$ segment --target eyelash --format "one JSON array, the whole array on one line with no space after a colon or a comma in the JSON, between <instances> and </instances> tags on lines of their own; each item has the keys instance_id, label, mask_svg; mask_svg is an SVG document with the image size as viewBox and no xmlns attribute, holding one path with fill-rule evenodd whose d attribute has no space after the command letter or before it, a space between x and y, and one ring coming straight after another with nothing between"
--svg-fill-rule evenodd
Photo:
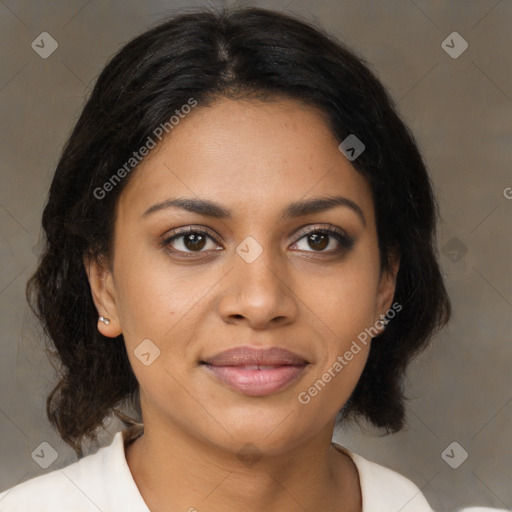
<instances>
[{"instance_id":1,"label":"eyelash","mask_svg":"<svg viewBox=\"0 0 512 512\"><path fill-rule=\"evenodd\" d=\"M326 254L335 255L343 253L351 249L354 244L354 240L350 237L342 230L334 229L331 227L316 227L316 228L304 230L299 233L296 243L306 236L314 233L323 234L330 236L336 239L340 245L338 249L327 251L305 251L320 254ZM199 234L211 238L216 244L221 245L215 234L206 228L187 227L173 234L162 242L162 247L169 247L173 241L189 234ZM190 257L208 251L184 251L173 249L169 250L174 254L179 254L184 257Z\"/></svg>"}]
</instances>

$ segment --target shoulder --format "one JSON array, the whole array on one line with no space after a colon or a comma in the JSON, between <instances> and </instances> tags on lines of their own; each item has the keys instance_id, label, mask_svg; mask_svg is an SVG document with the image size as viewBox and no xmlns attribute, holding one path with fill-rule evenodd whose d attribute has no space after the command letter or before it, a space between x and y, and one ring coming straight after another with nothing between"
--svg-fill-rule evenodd
<instances>
[{"instance_id":1,"label":"shoulder","mask_svg":"<svg viewBox=\"0 0 512 512\"><path fill-rule=\"evenodd\" d=\"M123 510L131 510L134 502L140 503L141 496L137 492L124 456L123 433L118 431L110 445L99 449L96 453L87 456L65 467L34 478L10 488L0 494L0 511L5 512L58 512L62 511L85 512L103 510L114 510L122 502L131 504ZM135 499L130 503L129 501L133 496L136 492Z\"/></svg>"},{"instance_id":2,"label":"shoulder","mask_svg":"<svg viewBox=\"0 0 512 512\"><path fill-rule=\"evenodd\" d=\"M84 485L84 473L97 474L101 463L102 454L100 449L96 454L88 456L76 462L65 467L31 479L15 486L0 494L0 506L2 511L15 512L26 510L56 511L63 510L67 507L77 507L76 509L82 511L97 510L86 498L81 490Z\"/></svg>"},{"instance_id":3,"label":"shoulder","mask_svg":"<svg viewBox=\"0 0 512 512\"><path fill-rule=\"evenodd\" d=\"M102 469L106 455L112 447L104 447L94 454L85 457L65 467L31 479L15 486L0 494L0 504L1 510L6 512L37 511L48 511L73 510L84 512L91 510L98 511L98 507L92 502L98 493L98 479L103 473Z\"/></svg>"},{"instance_id":4,"label":"shoulder","mask_svg":"<svg viewBox=\"0 0 512 512\"><path fill-rule=\"evenodd\" d=\"M358 470L363 504L363 512L434 512L419 488L413 482L402 475L390 469L368 460L361 456L352 452L336 443L333 443L338 449L351 457Z\"/></svg>"}]
</instances>

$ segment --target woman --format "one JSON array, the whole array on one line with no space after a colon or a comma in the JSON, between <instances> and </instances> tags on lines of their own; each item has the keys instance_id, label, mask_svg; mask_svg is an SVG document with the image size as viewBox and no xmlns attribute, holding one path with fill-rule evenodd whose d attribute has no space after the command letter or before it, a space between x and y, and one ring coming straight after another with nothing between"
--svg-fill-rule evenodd
<instances>
[{"instance_id":1,"label":"woman","mask_svg":"<svg viewBox=\"0 0 512 512\"><path fill-rule=\"evenodd\" d=\"M427 170L411 134L398 116L385 89L360 59L338 42L303 21L269 10L249 8L218 12L204 11L179 15L129 42L103 70L59 161L42 218L47 242L38 270L28 283L27 296L44 326L62 368L61 379L47 400L48 419L81 457L83 439L93 439L112 412L130 428L116 434L111 444L67 467L24 482L0 495L2 511L235 511L432 511L420 489L411 481L332 442L335 424L362 417L391 434L404 427L404 377L408 363L450 319L450 304L436 258L435 237L437 207Z\"/></svg>"}]
</instances>

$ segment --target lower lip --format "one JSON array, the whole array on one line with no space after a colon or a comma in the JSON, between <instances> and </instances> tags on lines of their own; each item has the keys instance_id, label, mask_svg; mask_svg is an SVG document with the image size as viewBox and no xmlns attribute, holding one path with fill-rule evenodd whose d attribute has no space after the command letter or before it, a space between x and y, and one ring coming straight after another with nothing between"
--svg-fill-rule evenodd
<instances>
[{"instance_id":1,"label":"lower lip","mask_svg":"<svg viewBox=\"0 0 512 512\"><path fill-rule=\"evenodd\" d=\"M233 389L247 396L264 396L272 394L278 391L299 377L305 369L307 365L295 366L281 366L270 369L265 369L257 370L234 366L215 366L204 364L203 366L218 378Z\"/></svg>"}]
</instances>

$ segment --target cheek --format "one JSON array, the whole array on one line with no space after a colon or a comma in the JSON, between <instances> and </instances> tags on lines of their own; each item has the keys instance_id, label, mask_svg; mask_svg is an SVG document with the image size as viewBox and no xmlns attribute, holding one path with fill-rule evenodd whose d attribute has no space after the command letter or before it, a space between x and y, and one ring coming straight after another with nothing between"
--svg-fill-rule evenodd
<instances>
[{"instance_id":1,"label":"cheek","mask_svg":"<svg viewBox=\"0 0 512 512\"><path fill-rule=\"evenodd\" d=\"M314 291L303 296L308 297L306 303L313 320L317 319L316 325L321 329L322 335L326 340L326 347L329 352L336 351L344 351L346 346L367 328L373 325L376 319L376 306L378 283L378 262L377 257L371 250L361 247L359 251L355 252L341 265L327 274L319 280L317 275L311 282L306 276L306 282L302 294L306 294L307 289Z\"/></svg>"},{"instance_id":2,"label":"cheek","mask_svg":"<svg viewBox=\"0 0 512 512\"><path fill-rule=\"evenodd\" d=\"M375 317L375 309L378 280L378 254L369 242L361 246L335 270L320 280L316 279L316 286L307 280L308 288L315 291L309 294L306 310L309 316L308 324L318 338L313 345L316 365L297 396L298 403L314 416L324 419L333 415L344 405L357 384L368 358L371 340L371 331L367 330L374 325Z\"/></svg>"},{"instance_id":3,"label":"cheek","mask_svg":"<svg viewBox=\"0 0 512 512\"><path fill-rule=\"evenodd\" d=\"M364 369L368 357L371 341L371 333L365 330L373 325L375 293L375 287L372 280L351 274L345 278L341 275L331 283L328 291L320 301L324 308L317 311L311 320L313 327L320 339L315 340L315 366L296 396L299 409L320 423L337 414L346 402L355 388Z\"/></svg>"},{"instance_id":4,"label":"cheek","mask_svg":"<svg viewBox=\"0 0 512 512\"><path fill-rule=\"evenodd\" d=\"M181 375L190 356L187 352L197 324L196 312L201 308L199 301L206 292L210 281L206 276L197 275L191 280L189 268L171 268L170 264L159 250L145 248L139 249L135 243L133 248L120 250L116 254L116 288L118 292L117 303L127 354L142 391L153 390L145 394L150 397L163 388L175 388L176 392L180 392L180 385L171 377ZM213 287L214 281L208 287Z\"/></svg>"},{"instance_id":5,"label":"cheek","mask_svg":"<svg viewBox=\"0 0 512 512\"><path fill-rule=\"evenodd\" d=\"M165 258L159 254L160 250L147 248L142 244L123 244L120 239L120 249L116 254L115 268L116 272L116 288L118 292L117 302L121 323L126 334L125 338L131 337L133 342L146 337L158 339L171 328L176 321L178 310L186 299L186 290L176 285L176 280L165 266Z\"/></svg>"}]
</instances>

